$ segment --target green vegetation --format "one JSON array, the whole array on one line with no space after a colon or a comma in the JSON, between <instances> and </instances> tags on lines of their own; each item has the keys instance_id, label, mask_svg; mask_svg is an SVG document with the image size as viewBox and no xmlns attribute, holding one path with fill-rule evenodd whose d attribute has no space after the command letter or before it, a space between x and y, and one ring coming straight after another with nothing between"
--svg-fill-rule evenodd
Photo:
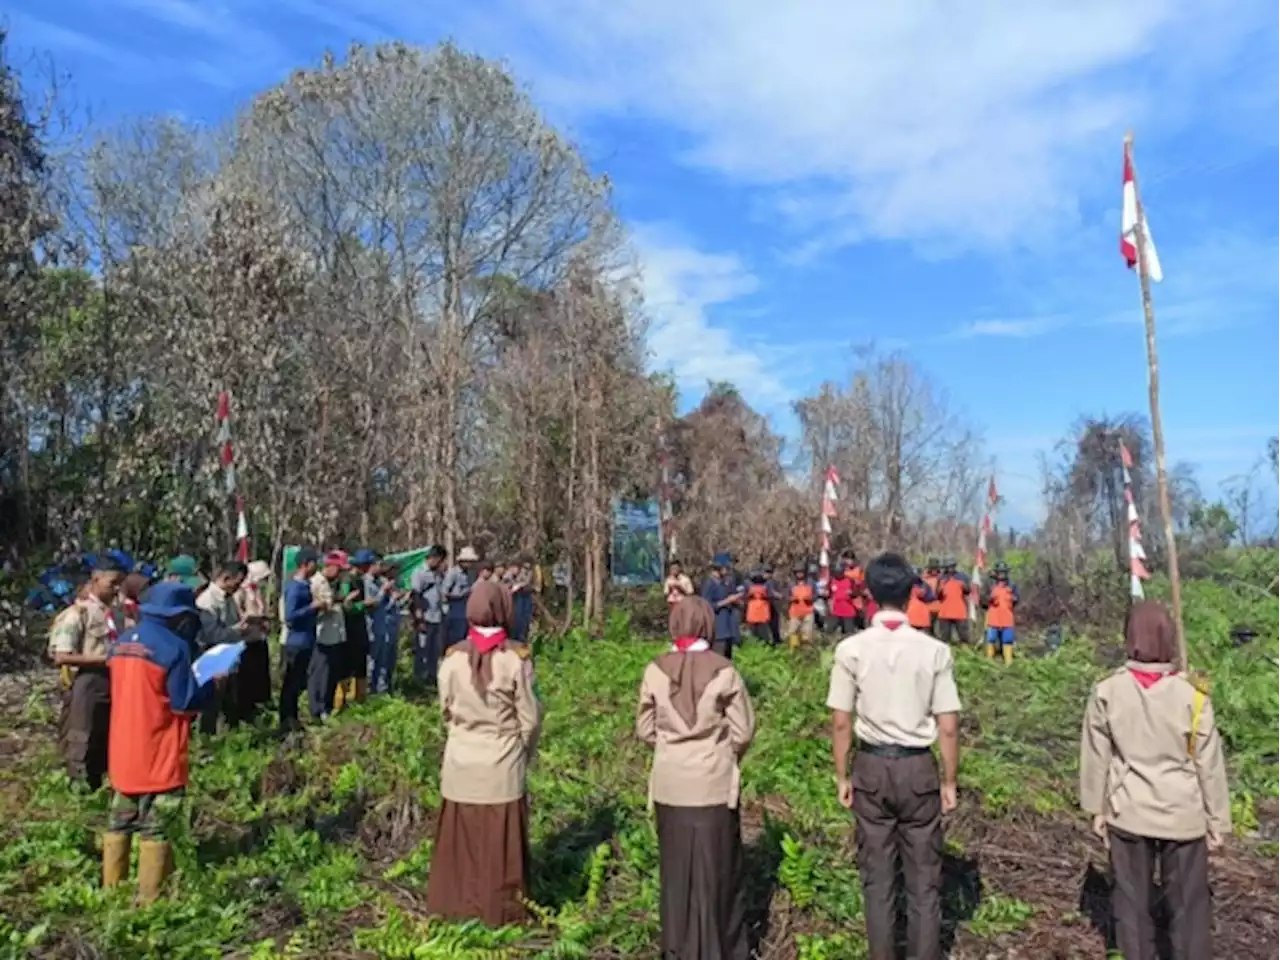
<instances>
[{"instance_id":1,"label":"green vegetation","mask_svg":"<svg viewBox=\"0 0 1280 960\"><path fill-rule=\"evenodd\" d=\"M105 892L98 887L98 839L106 817L107 796L76 794L56 767L47 699L23 691L4 707L4 733L22 745L0 790L0 956L225 957L379 956L388 958L657 956L657 845L646 807L646 752L631 735L633 697L643 665L660 647L631 637L625 614L612 617L602 642L571 635L539 650L537 672L548 715L540 760L531 778L534 918L527 928L496 931L429 921L423 913L443 733L434 706L411 694L373 700L287 746L265 729L244 729L195 747L189 825L176 845L179 874L173 896L149 909L133 910L127 890ZM1104 941L1082 915L1080 885L1090 856L1101 862L1075 809L1078 723L1088 687L1117 661L1120 637L1070 638L1060 652L1045 653L1030 630L1011 669L965 650L957 658L964 707L961 807L950 823L944 901L956 957L1003 955L1019 943L1100 956ZM751 918L762 956L841 960L862 956L861 905L850 820L834 800L824 706L830 651L817 649L793 656L748 645L738 660L759 709L759 735L745 764L743 821ZM1200 581L1188 585L1188 621L1196 666L1209 671L1230 757L1240 835L1229 852L1231 893L1274 915L1274 884L1247 879L1274 875L1274 836L1256 836L1275 800L1277 599L1227 583ZM1228 628L1244 620L1261 632L1251 646L1233 648ZM1220 917L1227 936L1251 937L1250 924Z\"/></svg>"}]
</instances>

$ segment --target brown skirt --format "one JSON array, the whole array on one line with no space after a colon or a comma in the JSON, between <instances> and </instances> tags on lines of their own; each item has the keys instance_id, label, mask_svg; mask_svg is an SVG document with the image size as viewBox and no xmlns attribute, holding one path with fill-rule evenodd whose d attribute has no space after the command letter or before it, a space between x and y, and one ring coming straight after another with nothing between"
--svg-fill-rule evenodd
<instances>
[{"instance_id":1,"label":"brown skirt","mask_svg":"<svg viewBox=\"0 0 1280 960\"><path fill-rule=\"evenodd\" d=\"M666 960L747 960L750 954L745 921L742 850L738 810L725 807L677 807L655 804L660 855L660 898L662 957Z\"/></svg>"},{"instance_id":2,"label":"brown skirt","mask_svg":"<svg viewBox=\"0 0 1280 960\"><path fill-rule=\"evenodd\" d=\"M427 891L427 909L430 914L454 920L477 919L492 927L524 922L527 913L521 900L527 888L527 868L529 854L526 799L489 805L458 803L444 799L439 815Z\"/></svg>"}]
</instances>

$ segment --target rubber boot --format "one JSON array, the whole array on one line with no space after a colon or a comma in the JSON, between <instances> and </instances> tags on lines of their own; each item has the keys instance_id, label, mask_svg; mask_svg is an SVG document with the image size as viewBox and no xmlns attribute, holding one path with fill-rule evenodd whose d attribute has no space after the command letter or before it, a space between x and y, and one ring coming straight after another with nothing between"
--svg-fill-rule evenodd
<instances>
[{"instance_id":1,"label":"rubber boot","mask_svg":"<svg viewBox=\"0 0 1280 960\"><path fill-rule=\"evenodd\" d=\"M1002 651L1004 662L1008 664L1012 663L1014 655L1014 646L1010 644L1004 644L1002 647Z\"/></svg>"},{"instance_id":2,"label":"rubber boot","mask_svg":"<svg viewBox=\"0 0 1280 960\"><path fill-rule=\"evenodd\" d=\"M988 642L986 645L986 657L989 659L995 659L995 652L996 644Z\"/></svg>"},{"instance_id":3,"label":"rubber boot","mask_svg":"<svg viewBox=\"0 0 1280 960\"><path fill-rule=\"evenodd\" d=\"M173 870L172 851L169 843L164 841L142 840L140 846L137 893L137 904L148 905L154 903L159 897L165 882Z\"/></svg>"},{"instance_id":4,"label":"rubber boot","mask_svg":"<svg viewBox=\"0 0 1280 960\"><path fill-rule=\"evenodd\" d=\"M343 708L346 700L346 680L337 682L334 692L333 708L332 712L336 714Z\"/></svg>"},{"instance_id":5,"label":"rubber boot","mask_svg":"<svg viewBox=\"0 0 1280 960\"><path fill-rule=\"evenodd\" d=\"M131 844L131 834L116 832L107 832L103 838L102 883L103 888L113 887L125 881L129 875Z\"/></svg>"}]
</instances>

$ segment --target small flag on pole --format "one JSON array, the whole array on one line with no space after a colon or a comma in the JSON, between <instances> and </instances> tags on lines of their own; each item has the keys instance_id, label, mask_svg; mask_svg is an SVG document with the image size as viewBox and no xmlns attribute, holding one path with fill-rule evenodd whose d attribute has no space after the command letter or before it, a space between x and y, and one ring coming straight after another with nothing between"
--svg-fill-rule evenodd
<instances>
[{"instance_id":1,"label":"small flag on pole","mask_svg":"<svg viewBox=\"0 0 1280 960\"><path fill-rule=\"evenodd\" d=\"M218 425L218 438L220 462L224 472L224 488L227 496L234 499L236 515L236 559L242 562L247 562L249 558L249 532L245 515L243 497L236 492L236 481L234 449L232 445L230 423L230 393L222 390L218 397L216 409L216 418Z\"/></svg>"},{"instance_id":2,"label":"small flag on pole","mask_svg":"<svg viewBox=\"0 0 1280 960\"><path fill-rule=\"evenodd\" d=\"M821 542L819 558L819 581L823 583L829 581L830 567L830 541L832 530L831 519L836 516L837 488L839 481L838 473L833 466L829 466L826 472L822 502L821 525Z\"/></svg>"},{"instance_id":3,"label":"small flag on pole","mask_svg":"<svg viewBox=\"0 0 1280 960\"><path fill-rule=\"evenodd\" d=\"M987 539L992 527L992 517L999 499L994 475L990 478L987 495L987 508L980 527L973 574L971 581L969 612L971 621L977 619L978 598L980 594L982 574L985 569L986 561Z\"/></svg>"},{"instance_id":4,"label":"small flag on pole","mask_svg":"<svg viewBox=\"0 0 1280 960\"><path fill-rule=\"evenodd\" d=\"M1138 263L1138 232L1140 228L1143 232L1145 256L1145 271L1151 282L1160 282L1163 278L1155 244L1144 211L1140 219L1137 193L1130 153L1130 146L1126 142L1124 150L1122 212L1122 228L1120 242L1121 251L1129 268L1135 268Z\"/></svg>"}]
</instances>

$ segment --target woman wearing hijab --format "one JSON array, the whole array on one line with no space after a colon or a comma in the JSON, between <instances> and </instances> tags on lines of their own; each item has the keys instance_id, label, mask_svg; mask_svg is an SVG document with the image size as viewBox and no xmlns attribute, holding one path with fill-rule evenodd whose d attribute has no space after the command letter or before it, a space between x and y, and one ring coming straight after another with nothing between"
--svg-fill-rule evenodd
<instances>
[{"instance_id":1,"label":"woman wearing hijab","mask_svg":"<svg viewBox=\"0 0 1280 960\"><path fill-rule=\"evenodd\" d=\"M244 719L251 720L260 707L270 701L271 693L270 660L267 641L269 624L265 594L272 572L269 563L258 560L248 564L246 577L233 598L240 612L243 626L241 632L247 644L237 669L238 692Z\"/></svg>"},{"instance_id":2,"label":"woman wearing hijab","mask_svg":"<svg viewBox=\"0 0 1280 960\"><path fill-rule=\"evenodd\" d=\"M1126 625L1128 663L1093 689L1083 724L1080 769L1082 807L1094 816L1094 829L1109 849L1114 880L1113 903L1119 949L1128 960L1156 960L1153 877L1157 862L1171 921L1170 938L1175 960L1211 957L1211 905L1208 872L1208 851L1217 849L1231 830L1230 802L1222 746L1211 703L1175 666L1175 626L1162 605L1143 600L1131 608Z\"/></svg>"},{"instance_id":3,"label":"woman wearing hijab","mask_svg":"<svg viewBox=\"0 0 1280 960\"><path fill-rule=\"evenodd\" d=\"M700 597L688 597L675 606L668 618L673 647L645 667L636 722L637 737L654 749L649 795L655 810L660 852L660 907L663 956L694 960L745 960L749 956L742 882L742 852L738 806L740 778L738 764L754 736L754 712L744 681L729 660L710 649L717 618L710 604Z\"/></svg>"},{"instance_id":4,"label":"woman wearing hijab","mask_svg":"<svg viewBox=\"0 0 1280 960\"><path fill-rule=\"evenodd\" d=\"M522 898L527 888L528 855L528 817L525 771L535 752L541 719L527 648L515 649L508 640L513 618L510 592L494 581L481 581L471 588L466 604L468 631L465 639L450 648L439 671L439 696L447 731L440 781L442 799L427 892L428 913L451 919L477 919L492 927L525 920Z\"/></svg>"}]
</instances>

